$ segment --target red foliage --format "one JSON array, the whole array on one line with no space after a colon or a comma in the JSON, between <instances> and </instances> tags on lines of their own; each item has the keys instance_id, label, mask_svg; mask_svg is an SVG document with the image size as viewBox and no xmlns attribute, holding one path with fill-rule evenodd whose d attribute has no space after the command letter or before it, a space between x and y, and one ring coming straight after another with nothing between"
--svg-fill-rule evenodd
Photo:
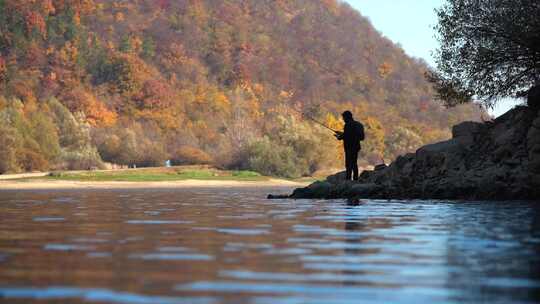
<instances>
[{"instance_id":1,"label":"red foliage","mask_svg":"<svg viewBox=\"0 0 540 304\"><path fill-rule=\"evenodd\" d=\"M46 36L46 26L45 21L43 17L40 13L33 11L31 11L26 14L25 18L25 22L26 28L28 34L32 33L32 32L35 28L41 36L44 37Z\"/></svg>"},{"instance_id":2,"label":"red foliage","mask_svg":"<svg viewBox=\"0 0 540 304\"><path fill-rule=\"evenodd\" d=\"M171 97L172 93L169 87L161 81L153 79L145 81L142 89L140 93L134 96L134 98L137 102L140 108L161 108L170 105Z\"/></svg>"},{"instance_id":3,"label":"red foliage","mask_svg":"<svg viewBox=\"0 0 540 304\"><path fill-rule=\"evenodd\" d=\"M156 5L161 9L163 9L164 10L169 8L170 6L170 0L155 0Z\"/></svg>"},{"instance_id":4,"label":"red foliage","mask_svg":"<svg viewBox=\"0 0 540 304\"><path fill-rule=\"evenodd\" d=\"M32 68L37 68L46 64L47 63L47 59L45 54L41 48L35 43L31 43L26 50L25 59L27 67Z\"/></svg>"}]
</instances>

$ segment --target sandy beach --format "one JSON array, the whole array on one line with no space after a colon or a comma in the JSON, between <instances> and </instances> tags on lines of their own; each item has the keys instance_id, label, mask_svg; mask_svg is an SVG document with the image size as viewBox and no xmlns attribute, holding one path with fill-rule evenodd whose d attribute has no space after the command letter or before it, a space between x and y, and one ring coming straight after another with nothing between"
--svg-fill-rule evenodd
<instances>
[{"instance_id":1,"label":"sandy beach","mask_svg":"<svg viewBox=\"0 0 540 304\"><path fill-rule=\"evenodd\" d=\"M5 179L0 181L0 190L42 190L67 189L128 189L167 188L220 187L277 187L281 186L286 187L305 187L308 183L290 181L278 179L272 179L265 181L238 181L216 180L192 180L170 181L148 182L131 182L109 181L76 181L31 179L33 180L19 180Z\"/></svg>"}]
</instances>

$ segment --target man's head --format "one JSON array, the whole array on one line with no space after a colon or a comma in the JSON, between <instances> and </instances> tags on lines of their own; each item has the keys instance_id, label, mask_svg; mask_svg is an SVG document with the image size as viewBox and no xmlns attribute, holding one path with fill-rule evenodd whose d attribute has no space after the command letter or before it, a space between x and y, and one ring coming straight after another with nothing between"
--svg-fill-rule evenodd
<instances>
[{"instance_id":1,"label":"man's head","mask_svg":"<svg viewBox=\"0 0 540 304\"><path fill-rule=\"evenodd\" d=\"M351 121L353 120L353 116L351 112L347 110L342 113L342 117L343 119L346 123Z\"/></svg>"}]
</instances>

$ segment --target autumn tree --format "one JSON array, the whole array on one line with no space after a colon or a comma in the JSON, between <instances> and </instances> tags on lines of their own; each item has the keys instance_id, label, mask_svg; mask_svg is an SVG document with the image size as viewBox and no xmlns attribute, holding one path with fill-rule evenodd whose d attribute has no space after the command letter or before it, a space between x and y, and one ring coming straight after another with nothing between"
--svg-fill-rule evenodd
<instances>
[{"instance_id":1,"label":"autumn tree","mask_svg":"<svg viewBox=\"0 0 540 304\"><path fill-rule=\"evenodd\" d=\"M428 79L433 82L439 96L447 106L468 102L475 98L480 99L486 106L492 107L500 97L518 96L531 87L540 83L540 17L540 1L533 0L447 0L445 5L437 11L439 21L436 28L441 46L436 55L438 71L428 75Z\"/></svg>"}]
</instances>

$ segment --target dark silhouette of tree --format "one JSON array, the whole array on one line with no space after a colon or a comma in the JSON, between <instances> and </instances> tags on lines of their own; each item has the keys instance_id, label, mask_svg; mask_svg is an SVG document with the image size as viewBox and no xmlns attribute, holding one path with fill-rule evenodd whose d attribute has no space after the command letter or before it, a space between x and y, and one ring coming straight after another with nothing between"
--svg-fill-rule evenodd
<instances>
[{"instance_id":1,"label":"dark silhouette of tree","mask_svg":"<svg viewBox=\"0 0 540 304\"><path fill-rule=\"evenodd\" d=\"M502 97L521 97L529 88L540 83L540 1L536 0L448 0L441 9L437 10L439 21L436 29L441 46L436 55L438 71L428 73L428 80L433 82L440 99L448 106L469 102L472 98L479 99L486 107L491 107Z\"/></svg>"}]
</instances>

